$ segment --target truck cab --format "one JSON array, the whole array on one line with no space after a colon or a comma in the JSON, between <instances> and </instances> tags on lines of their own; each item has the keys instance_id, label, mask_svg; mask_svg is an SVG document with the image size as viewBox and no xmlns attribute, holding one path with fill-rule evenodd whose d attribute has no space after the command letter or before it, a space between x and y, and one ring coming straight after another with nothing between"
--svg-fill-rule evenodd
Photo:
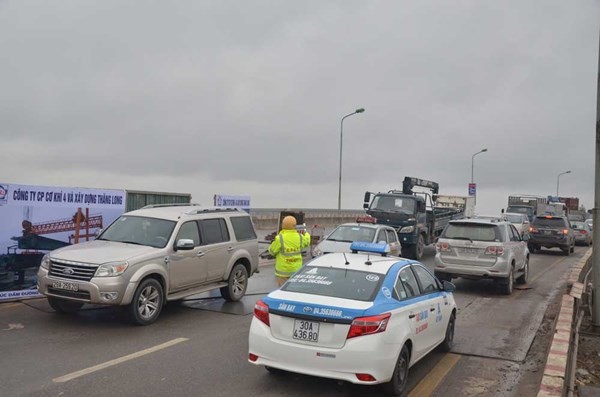
<instances>
[{"instance_id":1,"label":"truck cab","mask_svg":"<svg viewBox=\"0 0 600 397\"><path fill-rule=\"evenodd\" d=\"M449 220L464 216L464 208L436 207L436 200L439 189L438 183L411 177L405 177L402 190L391 190L385 193L378 193L366 192L363 206L368 214L376 219L376 223L392 226L397 232L402 248L402 256L407 258L418 259L422 257L425 246L431 244L441 233ZM430 190L430 192L414 192L413 189L416 185Z\"/></svg>"}]
</instances>

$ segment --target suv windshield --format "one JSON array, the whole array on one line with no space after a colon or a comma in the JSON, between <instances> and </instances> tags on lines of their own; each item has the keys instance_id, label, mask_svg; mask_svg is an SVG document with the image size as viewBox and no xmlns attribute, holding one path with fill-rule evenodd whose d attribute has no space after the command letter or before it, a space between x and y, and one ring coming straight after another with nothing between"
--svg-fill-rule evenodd
<instances>
[{"instance_id":1,"label":"suv windshield","mask_svg":"<svg viewBox=\"0 0 600 397\"><path fill-rule=\"evenodd\" d=\"M382 274L352 270L333 268L329 268L310 266L305 266L291 277L284 285L281 290L285 291L303 293L355 300L364 301L373 301L385 276Z\"/></svg>"},{"instance_id":2,"label":"suv windshield","mask_svg":"<svg viewBox=\"0 0 600 397\"><path fill-rule=\"evenodd\" d=\"M565 220L562 218L548 217L538 217L534 219L534 225L544 227L564 228L566 225Z\"/></svg>"},{"instance_id":3,"label":"suv windshield","mask_svg":"<svg viewBox=\"0 0 600 397\"><path fill-rule=\"evenodd\" d=\"M492 224L472 223L449 223L440 238L477 241L498 242L502 241L500 232L498 227Z\"/></svg>"},{"instance_id":4,"label":"suv windshield","mask_svg":"<svg viewBox=\"0 0 600 397\"><path fill-rule=\"evenodd\" d=\"M399 212L407 214L413 214L415 209L415 198L408 196L377 195L373 200L372 204L370 209L374 210L378 210L392 212Z\"/></svg>"},{"instance_id":5,"label":"suv windshield","mask_svg":"<svg viewBox=\"0 0 600 397\"><path fill-rule=\"evenodd\" d=\"M157 248L164 248L168 242L175 226L176 222L167 220L146 217L128 216L123 215L119 218L108 227L100 236L97 240L103 240L119 242L149 246Z\"/></svg>"},{"instance_id":6,"label":"suv windshield","mask_svg":"<svg viewBox=\"0 0 600 397\"><path fill-rule=\"evenodd\" d=\"M331 233L327 238L327 240L331 241L352 242L356 241L365 242L372 242L375 234L376 229L371 227L357 226L340 226Z\"/></svg>"}]
</instances>

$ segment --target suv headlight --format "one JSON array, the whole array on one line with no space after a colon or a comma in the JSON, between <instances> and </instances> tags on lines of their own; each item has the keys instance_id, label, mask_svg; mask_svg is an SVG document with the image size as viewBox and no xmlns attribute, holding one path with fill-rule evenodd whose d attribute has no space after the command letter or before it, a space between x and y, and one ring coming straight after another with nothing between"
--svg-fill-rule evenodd
<instances>
[{"instance_id":1,"label":"suv headlight","mask_svg":"<svg viewBox=\"0 0 600 397\"><path fill-rule=\"evenodd\" d=\"M113 263L108 263L100 265L95 273L95 277L112 277L121 275L128 267L128 262L111 262Z\"/></svg>"},{"instance_id":2,"label":"suv headlight","mask_svg":"<svg viewBox=\"0 0 600 397\"><path fill-rule=\"evenodd\" d=\"M400 229L400 233L412 233L415 229L415 227L411 225L412 226L407 226L403 227Z\"/></svg>"},{"instance_id":3,"label":"suv headlight","mask_svg":"<svg viewBox=\"0 0 600 397\"><path fill-rule=\"evenodd\" d=\"M48 270L50 265L50 258L48 255L44 255L41 261L40 267L44 269Z\"/></svg>"}]
</instances>

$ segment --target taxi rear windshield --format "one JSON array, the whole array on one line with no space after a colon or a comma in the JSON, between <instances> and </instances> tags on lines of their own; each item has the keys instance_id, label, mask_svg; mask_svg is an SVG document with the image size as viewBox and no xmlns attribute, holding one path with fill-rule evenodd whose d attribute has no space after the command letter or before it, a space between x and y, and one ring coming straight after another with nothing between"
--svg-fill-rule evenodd
<instances>
[{"instance_id":1,"label":"taxi rear windshield","mask_svg":"<svg viewBox=\"0 0 600 397\"><path fill-rule=\"evenodd\" d=\"M385 276L384 274L337 268L328 268L312 266L305 266L291 277L284 285L281 290L285 291L325 296L362 301L373 301Z\"/></svg>"}]
</instances>

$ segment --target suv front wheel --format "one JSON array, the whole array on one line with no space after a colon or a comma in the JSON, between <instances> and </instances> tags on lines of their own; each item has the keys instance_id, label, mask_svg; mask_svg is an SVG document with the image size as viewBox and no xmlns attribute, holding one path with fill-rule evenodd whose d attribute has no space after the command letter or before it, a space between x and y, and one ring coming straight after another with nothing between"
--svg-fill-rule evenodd
<instances>
[{"instance_id":1,"label":"suv front wheel","mask_svg":"<svg viewBox=\"0 0 600 397\"><path fill-rule=\"evenodd\" d=\"M246 291L248 284L248 273L246 268L242 263L237 263L233 268L229 277L227 286L221 288L220 291L223 298L228 301L239 301L244 295Z\"/></svg>"},{"instance_id":2,"label":"suv front wheel","mask_svg":"<svg viewBox=\"0 0 600 397\"><path fill-rule=\"evenodd\" d=\"M132 322L137 325L148 325L156 321L161 311L164 304L164 295L162 285L155 279L149 278L144 280L143 280L136 290L132 301L128 307L129 316Z\"/></svg>"}]
</instances>

